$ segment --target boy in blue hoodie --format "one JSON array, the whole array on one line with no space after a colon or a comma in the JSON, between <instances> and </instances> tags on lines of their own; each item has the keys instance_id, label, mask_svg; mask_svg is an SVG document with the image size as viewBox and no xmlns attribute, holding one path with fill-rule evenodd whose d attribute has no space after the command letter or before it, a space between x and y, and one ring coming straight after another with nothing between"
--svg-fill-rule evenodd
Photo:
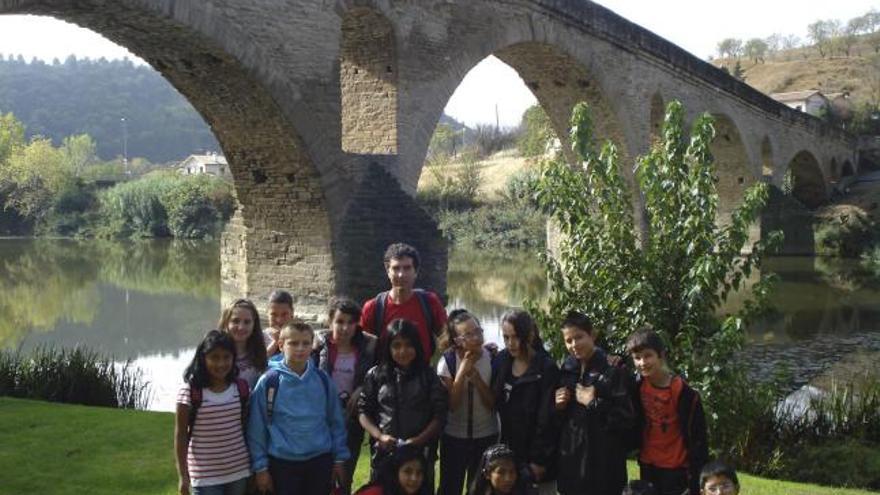
<instances>
[{"instance_id":1,"label":"boy in blue hoodie","mask_svg":"<svg viewBox=\"0 0 880 495\"><path fill-rule=\"evenodd\" d=\"M312 363L310 357L314 332L308 324L290 321L282 330L278 342L285 359L271 365L270 369L259 380L251 396L247 436L257 487L261 492L272 491L276 495L326 495L345 478L344 463L349 457L345 424L336 386L330 378Z\"/></svg>"}]
</instances>

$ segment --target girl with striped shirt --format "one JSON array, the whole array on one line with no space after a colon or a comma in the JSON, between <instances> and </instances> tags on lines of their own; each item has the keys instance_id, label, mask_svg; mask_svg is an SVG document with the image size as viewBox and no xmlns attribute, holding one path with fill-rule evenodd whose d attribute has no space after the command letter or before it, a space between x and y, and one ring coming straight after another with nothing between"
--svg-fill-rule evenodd
<instances>
[{"instance_id":1,"label":"girl with striped shirt","mask_svg":"<svg viewBox=\"0 0 880 495\"><path fill-rule=\"evenodd\" d=\"M177 400L175 431L175 449L179 478L179 494L184 495L218 495L244 495L250 473L250 459L243 433L243 415L247 409L248 384L237 377L239 369L235 366L236 344L229 335L212 329L196 349L195 355L184 373L185 386L180 389Z\"/></svg>"}]
</instances>

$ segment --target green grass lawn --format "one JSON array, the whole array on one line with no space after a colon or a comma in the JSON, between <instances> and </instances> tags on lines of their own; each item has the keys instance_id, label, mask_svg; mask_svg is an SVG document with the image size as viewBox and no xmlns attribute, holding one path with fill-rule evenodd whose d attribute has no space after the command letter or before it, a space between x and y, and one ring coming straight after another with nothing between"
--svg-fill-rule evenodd
<instances>
[{"instance_id":1,"label":"green grass lawn","mask_svg":"<svg viewBox=\"0 0 880 495\"><path fill-rule=\"evenodd\" d=\"M0 397L0 495L53 494L176 494L177 480L173 452L173 414L129 411L21 400ZM742 475L742 495L868 495L869 491L830 488L764 479ZM368 449L363 448L354 484L359 487L367 477ZM630 475L638 474L634 463L629 463Z\"/></svg>"}]
</instances>

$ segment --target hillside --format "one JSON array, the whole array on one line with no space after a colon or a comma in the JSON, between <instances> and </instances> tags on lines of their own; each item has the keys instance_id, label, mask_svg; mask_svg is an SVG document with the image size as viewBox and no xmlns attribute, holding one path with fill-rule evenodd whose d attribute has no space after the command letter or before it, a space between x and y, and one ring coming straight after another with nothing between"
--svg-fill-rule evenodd
<instances>
[{"instance_id":1,"label":"hillside","mask_svg":"<svg viewBox=\"0 0 880 495\"><path fill-rule=\"evenodd\" d=\"M757 63L743 56L738 59L744 72L743 77L745 82L766 94L816 89L826 93L849 92L851 100L857 104L880 99L880 55L875 50L873 38L864 35L852 46L849 56L838 54L822 57L815 47L809 46L779 52ZM712 65L724 67L733 72L737 59L724 58L711 60Z\"/></svg>"}]
</instances>

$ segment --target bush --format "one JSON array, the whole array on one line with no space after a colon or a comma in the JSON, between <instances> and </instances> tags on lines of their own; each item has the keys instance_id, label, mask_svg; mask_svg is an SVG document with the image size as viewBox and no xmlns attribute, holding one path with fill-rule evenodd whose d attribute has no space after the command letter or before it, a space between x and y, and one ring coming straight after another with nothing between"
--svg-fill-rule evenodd
<instances>
[{"instance_id":1,"label":"bush","mask_svg":"<svg viewBox=\"0 0 880 495\"><path fill-rule=\"evenodd\" d=\"M549 118L540 105L536 104L526 110L523 114L520 126L520 135L517 142L517 146L522 156L529 157L539 157L544 155L547 151L549 143L557 137L552 128Z\"/></svg>"},{"instance_id":2,"label":"bush","mask_svg":"<svg viewBox=\"0 0 880 495\"><path fill-rule=\"evenodd\" d=\"M57 402L131 409L146 409L149 402L149 385L143 381L143 373L128 362L117 364L112 359L81 348L57 350L50 347L38 347L25 357L18 352L0 351L0 395Z\"/></svg>"},{"instance_id":3,"label":"bush","mask_svg":"<svg viewBox=\"0 0 880 495\"><path fill-rule=\"evenodd\" d=\"M500 129L494 126L485 124L478 124L472 132L472 137L471 146L477 158L485 158L499 151L515 146L517 139L517 131L509 129Z\"/></svg>"},{"instance_id":4,"label":"bush","mask_svg":"<svg viewBox=\"0 0 880 495\"><path fill-rule=\"evenodd\" d=\"M838 215L831 218L823 218L815 224L815 250L817 255L847 257L858 257L867 249L879 242L877 225L869 218L865 214L854 212L848 215Z\"/></svg>"},{"instance_id":5,"label":"bush","mask_svg":"<svg viewBox=\"0 0 880 495\"><path fill-rule=\"evenodd\" d=\"M186 176L171 172L163 171L149 174L140 179L120 184L102 193L99 197L100 206L98 217L103 221L97 228L100 236L122 238L130 237L149 237L210 238L219 235L224 221L228 220L235 208L230 185L220 179L208 175Z\"/></svg>"},{"instance_id":6,"label":"bush","mask_svg":"<svg viewBox=\"0 0 880 495\"><path fill-rule=\"evenodd\" d=\"M460 246L488 249L509 248L543 248L545 244L546 217L536 210L528 207L514 208L504 204L490 204L468 211L443 210L437 213L436 217L439 227L450 242Z\"/></svg>"}]
</instances>

